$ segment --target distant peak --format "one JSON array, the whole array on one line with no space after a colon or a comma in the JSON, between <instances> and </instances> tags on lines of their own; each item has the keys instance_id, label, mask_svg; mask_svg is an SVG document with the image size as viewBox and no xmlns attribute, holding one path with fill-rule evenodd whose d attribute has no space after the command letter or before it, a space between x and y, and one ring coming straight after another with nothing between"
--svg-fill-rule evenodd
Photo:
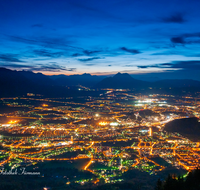
<instances>
[{"instance_id":1,"label":"distant peak","mask_svg":"<svg viewBox=\"0 0 200 190\"><path fill-rule=\"evenodd\" d=\"M118 72L115 76L114 74L114 78L122 77L125 78L123 77L129 78L133 78L127 73L122 73Z\"/></svg>"},{"instance_id":2,"label":"distant peak","mask_svg":"<svg viewBox=\"0 0 200 190\"><path fill-rule=\"evenodd\" d=\"M90 76L92 75L89 73L85 73L81 75L87 76L85 75Z\"/></svg>"},{"instance_id":3,"label":"distant peak","mask_svg":"<svg viewBox=\"0 0 200 190\"><path fill-rule=\"evenodd\" d=\"M123 74L119 72L115 75L120 75Z\"/></svg>"}]
</instances>

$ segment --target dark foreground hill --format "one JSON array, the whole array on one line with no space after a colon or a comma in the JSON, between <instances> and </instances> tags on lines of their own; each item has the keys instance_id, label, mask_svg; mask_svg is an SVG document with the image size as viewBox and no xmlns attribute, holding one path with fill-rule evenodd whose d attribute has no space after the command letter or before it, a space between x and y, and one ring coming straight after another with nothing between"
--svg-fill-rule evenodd
<instances>
[{"instance_id":1,"label":"dark foreground hill","mask_svg":"<svg viewBox=\"0 0 200 190\"><path fill-rule=\"evenodd\" d=\"M200 123L198 122L198 118L194 117L192 118L187 118L174 120L166 124L164 130L166 130L168 132L177 132L182 135L194 141L198 141L200 137Z\"/></svg>"},{"instance_id":2,"label":"dark foreground hill","mask_svg":"<svg viewBox=\"0 0 200 190\"><path fill-rule=\"evenodd\" d=\"M157 182L157 186L156 184L155 190L199 190L200 188L200 169L197 168L196 170L192 171L191 170L185 178L183 177L171 175L168 176L165 181L161 181L160 178Z\"/></svg>"}]
</instances>

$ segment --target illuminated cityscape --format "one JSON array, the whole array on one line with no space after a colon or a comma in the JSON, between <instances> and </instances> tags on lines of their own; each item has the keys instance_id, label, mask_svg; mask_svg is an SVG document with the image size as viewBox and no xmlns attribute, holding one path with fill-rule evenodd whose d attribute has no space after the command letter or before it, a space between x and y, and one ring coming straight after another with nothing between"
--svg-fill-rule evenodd
<instances>
[{"instance_id":1,"label":"illuminated cityscape","mask_svg":"<svg viewBox=\"0 0 200 190\"><path fill-rule=\"evenodd\" d=\"M196 0L60 0L0 0L0 132L0 190L200 190L200 35L200 1Z\"/></svg>"},{"instance_id":2,"label":"illuminated cityscape","mask_svg":"<svg viewBox=\"0 0 200 190\"><path fill-rule=\"evenodd\" d=\"M123 174L130 170L137 170L148 173L150 175L158 175L163 171L171 167L185 171L185 174L199 166L200 158L200 150L199 141L192 141L176 132L172 133L165 131L165 125L169 122L178 119L195 117L199 117L199 101L200 97L196 98L161 94L153 94L147 95L135 94L131 91L127 90L104 89L102 93L97 97L57 98L53 99L47 98L43 99L42 96L37 96L29 94L25 97L7 98L1 98L1 102L11 108L22 111L17 111L1 114L1 166L9 165L12 170L19 167L26 166L32 166L32 169L38 168L40 163L47 163L51 161L64 161L77 168L92 173L90 177L69 180L66 176L62 176L67 186L71 183L86 184L91 183L94 185L98 185L102 179L107 183L116 183L124 180Z\"/></svg>"}]
</instances>

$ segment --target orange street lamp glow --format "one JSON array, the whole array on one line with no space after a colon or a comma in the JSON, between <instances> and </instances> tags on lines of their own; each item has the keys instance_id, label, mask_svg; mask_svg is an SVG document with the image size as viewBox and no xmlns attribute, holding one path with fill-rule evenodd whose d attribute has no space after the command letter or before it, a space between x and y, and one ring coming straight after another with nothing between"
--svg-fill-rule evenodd
<instances>
[{"instance_id":1,"label":"orange street lamp glow","mask_svg":"<svg viewBox=\"0 0 200 190\"><path fill-rule=\"evenodd\" d=\"M104 126L108 124L107 122L99 122L99 126L100 125Z\"/></svg>"},{"instance_id":2,"label":"orange street lamp glow","mask_svg":"<svg viewBox=\"0 0 200 190\"><path fill-rule=\"evenodd\" d=\"M12 121L14 120L12 120L7 123L9 124L13 124L19 122L16 120Z\"/></svg>"}]
</instances>

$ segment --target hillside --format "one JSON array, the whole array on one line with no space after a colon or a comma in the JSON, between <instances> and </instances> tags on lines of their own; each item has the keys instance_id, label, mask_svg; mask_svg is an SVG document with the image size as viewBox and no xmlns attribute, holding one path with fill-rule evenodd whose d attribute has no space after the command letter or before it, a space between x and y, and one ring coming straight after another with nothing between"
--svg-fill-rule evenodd
<instances>
[{"instance_id":1,"label":"hillside","mask_svg":"<svg viewBox=\"0 0 200 190\"><path fill-rule=\"evenodd\" d=\"M176 132L194 141L198 141L200 137L200 122L198 122L198 118L194 117L193 118L189 118L179 119L174 120L166 124L164 130L168 132Z\"/></svg>"}]
</instances>

